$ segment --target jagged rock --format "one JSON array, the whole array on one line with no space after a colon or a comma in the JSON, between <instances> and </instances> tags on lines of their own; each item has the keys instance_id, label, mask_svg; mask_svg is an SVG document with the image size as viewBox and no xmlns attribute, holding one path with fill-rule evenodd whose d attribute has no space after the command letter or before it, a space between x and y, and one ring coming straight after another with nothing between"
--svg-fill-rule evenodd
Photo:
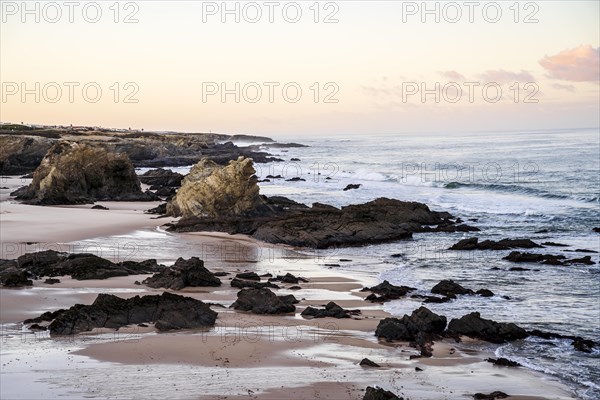
<instances>
[{"instance_id":1,"label":"jagged rock","mask_svg":"<svg viewBox=\"0 0 600 400\"><path fill-rule=\"evenodd\" d=\"M357 310L346 310L341 307L333 302L329 302L324 309L320 309L314 308L310 306L303 310L301 314L304 317L323 318L327 317L338 318L351 318L351 314L358 314L361 312Z\"/></svg>"},{"instance_id":2,"label":"jagged rock","mask_svg":"<svg viewBox=\"0 0 600 400\"><path fill-rule=\"evenodd\" d=\"M476 400L490 400L503 399L509 397L507 394L500 391L495 391L493 392L488 394L478 393L474 394L473 397Z\"/></svg>"},{"instance_id":3,"label":"jagged rock","mask_svg":"<svg viewBox=\"0 0 600 400\"><path fill-rule=\"evenodd\" d=\"M237 161L232 161L224 168L209 160L203 160L196 164L182 182L181 187L174 198L167 205L167 214L172 216L195 217L211 217L215 218L234 217L252 214L265 207L265 202L260 196L254 167L251 159L240 157Z\"/></svg>"},{"instance_id":4,"label":"jagged rock","mask_svg":"<svg viewBox=\"0 0 600 400\"><path fill-rule=\"evenodd\" d=\"M248 288L254 288L258 289L263 288L270 288L279 289L279 286L270 282L260 282L251 280L247 280L235 278L233 278L230 283L232 287L241 288L239 289Z\"/></svg>"},{"instance_id":5,"label":"jagged rock","mask_svg":"<svg viewBox=\"0 0 600 400\"><path fill-rule=\"evenodd\" d=\"M153 288L164 288L178 290L188 287L214 287L222 285L220 279L204 267L204 262L196 257L192 257L188 260L181 258L177 259L175 263L172 267L166 268L151 277L146 279L141 283Z\"/></svg>"},{"instance_id":6,"label":"jagged rock","mask_svg":"<svg viewBox=\"0 0 600 400\"><path fill-rule=\"evenodd\" d=\"M379 323L376 329L375 335L388 341L398 340L409 341L414 341L424 336L435 335L441 334L444 330L446 326L446 317L435 314L425 307L421 307L411 313L411 316L405 315L400 319L396 318L385 318Z\"/></svg>"},{"instance_id":7,"label":"jagged rock","mask_svg":"<svg viewBox=\"0 0 600 400\"><path fill-rule=\"evenodd\" d=\"M279 275L273 278L270 278L269 281L279 281L283 283L297 284L300 282L307 282L309 281L305 278L301 277L297 277L290 273L286 273L286 275Z\"/></svg>"},{"instance_id":8,"label":"jagged rock","mask_svg":"<svg viewBox=\"0 0 600 400\"><path fill-rule=\"evenodd\" d=\"M450 335L462 335L483 340L494 343L503 343L514 340L526 338L528 336L528 332L513 323L499 323L495 321L481 318L480 313L473 312L458 319L452 319L448 325L447 333Z\"/></svg>"},{"instance_id":9,"label":"jagged rock","mask_svg":"<svg viewBox=\"0 0 600 400\"><path fill-rule=\"evenodd\" d=\"M404 397L399 397L392 392L391 391L387 391L381 388L377 387L372 387L368 386L366 390L363 400L404 400Z\"/></svg>"},{"instance_id":10,"label":"jagged rock","mask_svg":"<svg viewBox=\"0 0 600 400\"><path fill-rule=\"evenodd\" d=\"M503 239L499 241L487 240L480 242L478 238L475 237L461 240L449 248L449 250L506 250L516 248L541 248L542 246L528 239Z\"/></svg>"},{"instance_id":11,"label":"jagged rock","mask_svg":"<svg viewBox=\"0 0 600 400\"><path fill-rule=\"evenodd\" d=\"M286 296L278 296L266 287L261 289L242 289L237 295L237 300L231 305L235 309L245 311L250 311L256 314L271 314L290 313L295 311L295 307L293 304L294 297L290 295L293 299Z\"/></svg>"},{"instance_id":12,"label":"jagged rock","mask_svg":"<svg viewBox=\"0 0 600 400\"><path fill-rule=\"evenodd\" d=\"M96 201L108 200L123 201L147 201L156 199L149 194L142 192L133 165L125 154L108 153L105 149L88 145L68 142L59 142L52 146L34 173L33 180L31 184L14 192L16 198L30 204L44 205L92 203Z\"/></svg>"},{"instance_id":13,"label":"jagged rock","mask_svg":"<svg viewBox=\"0 0 600 400\"><path fill-rule=\"evenodd\" d=\"M260 276L254 272L242 272L244 273L240 273L236 274L236 278L248 280L252 280L259 281L261 280Z\"/></svg>"},{"instance_id":14,"label":"jagged rock","mask_svg":"<svg viewBox=\"0 0 600 400\"><path fill-rule=\"evenodd\" d=\"M146 172L139 176L139 180L143 183L151 186L174 187L179 187L184 177L182 174L173 171L169 169L158 168Z\"/></svg>"},{"instance_id":15,"label":"jagged rock","mask_svg":"<svg viewBox=\"0 0 600 400\"><path fill-rule=\"evenodd\" d=\"M379 294L381 296L370 295L365 299L374 302L383 302L400 298L404 296L408 293L418 289L405 286L397 286L390 283L386 280L382 283L370 288L366 287L360 290L363 291L370 291L374 293Z\"/></svg>"},{"instance_id":16,"label":"jagged rock","mask_svg":"<svg viewBox=\"0 0 600 400\"><path fill-rule=\"evenodd\" d=\"M372 361L367 358L363 358L360 362L359 365L365 367L374 367L376 368L381 367L380 365Z\"/></svg>"},{"instance_id":17,"label":"jagged rock","mask_svg":"<svg viewBox=\"0 0 600 400\"><path fill-rule=\"evenodd\" d=\"M52 145L53 141L47 138L24 136L18 136L0 135L0 175L21 175L35 170L38 166Z\"/></svg>"},{"instance_id":18,"label":"jagged rock","mask_svg":"<svg viewBox=\"0 0 600 400\"><path fill-rule=\"evenodd\" d=\"M91 330L95 328L109 328L118 329L123 326L148 322L154 322L157 330L188 329L209 326L213 326L217 317L217 313L211 310L209 306L202 301L165 292L161 295L137 296L127 299L123 299L113 295L100 293L92 305L76 305L67 310L60 310L54 313L45 313L38 319L42 320L53 319L48 327L51 334L70 335ZM24 322L39 322L35 319Z\"/></svg>"},{"instance_id":19,"label":"jagged rock","mask_svg":"<svg viewBox=\"0 0 600 400\"><path fill-rule=\"evenodd\" d=\"M520 363L504 358L501 357L497 359L491 358L486 359L485 361L492 363L494 365L499 366L514 367L518 367L522 365Z\"/></svg>"},{"instance_id":20,"label":"jagged rock","mask_svg":"<svg viewBox=\"0 0 600 400\"><path fill-rule=\"evenodd\" d=\"M349 184L342 190L345 191L356 189L359 189L361 186L361 184Z\"/></svg>"}]
</instances>

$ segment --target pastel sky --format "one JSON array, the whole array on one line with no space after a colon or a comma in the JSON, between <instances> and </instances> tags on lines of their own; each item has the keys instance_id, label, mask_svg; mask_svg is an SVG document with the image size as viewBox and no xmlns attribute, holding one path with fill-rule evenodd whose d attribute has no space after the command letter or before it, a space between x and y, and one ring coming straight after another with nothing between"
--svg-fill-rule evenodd
<instances>
[{"instance_id":1,"label":"pastel sky","mask_svg":"<svg viewBox=\"0 0 600 400\"><path fill-rule=\"evenodd\" d=\"M477 2L471 10L461 2L426 2L431 14L423 14L423 2L387 1L343 1L253 2L149 1L121 2L75 2L71 17L65 2L27 2L28 14L20 2L3 1L0 35L1 122L64 124L168 130L279 135L299 135L485 131L593 127L600 126L599 46L600 28L598 1ZM239 10L239 23L234 14L223 14L224 8Z\"/></svg>"}]
</instances>

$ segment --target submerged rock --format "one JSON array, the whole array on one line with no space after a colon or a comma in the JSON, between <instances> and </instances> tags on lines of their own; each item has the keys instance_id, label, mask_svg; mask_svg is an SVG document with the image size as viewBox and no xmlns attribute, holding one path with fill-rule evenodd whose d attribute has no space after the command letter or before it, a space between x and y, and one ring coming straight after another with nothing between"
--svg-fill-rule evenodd
<instances>
[{"instance_id":1,"label":"submerged rock","mask_svg":"<svg viewBox=\"0 0 600 400\"><path fill-rule=\"evenodd\" d=\"M383 302L398 299L413 291L418 289L405 286L397 286L390 283L386 280L383 282L371 288L366 287L360 290L363 291L370 291L374 293L374 294L368 296L366 299L372 302ZM375 294L381 295L377 297Z\"/></svg>"},{"instance_id":2,"label":"submerged rock","mask_svg":"<svg viewBox=\"0 0 600 400\"><path fill-rule=\"evenodd\" d=\"M164 288L178 290L188 287L216 287L221 285L221 281L214 274L204 267L204 262L196 257L192 257L188 260L181 258L177 259L175 263L172 267L166 268L149 278L145 279L142 283L152 288Z\"/></svg>"},{"instance_id":3,"label":"submerged rock","mask_svg":"<svg viewBox=\"0 0 600 400\"><path fill-rule=\"evenodd\" d=\"M495 321L482 318L479 312L473 312L458 319L452 319L448 325L447 334L457 336L462 335L483 340L494 343L502 343L519 339L524 339L529 335L526 330L513 323L499 323Z\"/></svg>"},{"instance_id":4,"label":"submerged rock","mask_svg":"<svg viewBox=\"0 0 600 400\"><path fill-rule=\"evenodd\" d=\"M277 296L272 291L267 288L263 288L259 289L242 289L237 295L237 299L231 306L235 309L245 311L249 311L256 314L273 314L290 313L295 311L294 301L297 300L292 296Z\"/></svg>"},{"instance_id":5,"label":"submerged rock","mask_svg":"<svg viewBox=\"0 0 600 400\"><path fill-rule=\"evenodd\" d=\"M67 142L58 142L52 146L33 174L33 180L31 184L14 192L16 198L30 204L44 205L92 203L96 201L148 201L156 199L154 195L142 192L133 165L125 154L107 152L104 148L83 144Z\"/></svg>"},{"instance_id":6,"label":"submerged rock","mask_svg":"<svg viewBox=\"0 0 600 400\"><path fill-rule=\"evenodd\" d=\"M167 330L196 328L214 325L217 315L208 305L199 300L166 292L160 295L137 296L127 299L107 294L99 294L92 305L76 305L67 310L60 310L54 313L45 313L40 318L49 318L53 319L48 328L51 334L70 335L91 330L95 328L107 328L118 329L123 326L148 322L154 322L157 329L162 331ZM29 320L24 323L33 322L39 322L36 320Z\"/></svg>"},{"instance_id":7,"label":"submerged rock","mask_svg":"<svg viewBox=\"0 0 600 400\"><path fill-rule=\"evenodd\" d=\"M562 255L541 254L533 253L525 253L514 251L502 259L504 259L512 262L521 263L523 262L528 263L539 263L553 265L560 265L579 264L592 265L595 263L591 261L591 256L588 256L576 259L568 259Z\"/></svg>"},{"instance_id":8,"label":"submerged rock","mask_svg":"<svg viewBox=\"0 0 600 400\"><path fill-rule=\"evenodd\" d=\"M503 239L499 241L487 240L480 242L478 238L475 237L461 240L450 247L449 250L506 250L516 248L541 248L542 246L528 239Z\"/></svg>"},{"instance_id":9,"label":"submerged rock","mask_svg":"<svg viewBox=\"0 0 600 400\"><path fill-rule=\"evenodd\" d=\"M448 298L456 298L456 295L479 295L483 297L493 297L494 293L488 289L480 289L476 292L470 289L465 288L452 280L442 280L431 289L431 293L444 295Z\"/></svg>"}]
</instances>

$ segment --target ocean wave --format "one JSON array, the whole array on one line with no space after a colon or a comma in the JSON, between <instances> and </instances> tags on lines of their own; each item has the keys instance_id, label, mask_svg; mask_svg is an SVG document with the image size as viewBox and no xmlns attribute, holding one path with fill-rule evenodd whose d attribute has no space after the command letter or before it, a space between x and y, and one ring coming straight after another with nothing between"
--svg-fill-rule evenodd
<instances>
[{"instance_id":1,"label":"ocean wave","mask_svg":"<svg viewBox=\"0 0 600 400\"><path fill-rule=\"evenodd\" d=\"M600 202L600 197L597 196L593 197L579 196L553 193L540 189L510 184L490 184L472 183L451 182L443 184L444 189L456 189L467 188L499 192L518 194L533 196L549 199L568 200L573 200L591 203L596 203Z\"/></svg>"}]
</instances>

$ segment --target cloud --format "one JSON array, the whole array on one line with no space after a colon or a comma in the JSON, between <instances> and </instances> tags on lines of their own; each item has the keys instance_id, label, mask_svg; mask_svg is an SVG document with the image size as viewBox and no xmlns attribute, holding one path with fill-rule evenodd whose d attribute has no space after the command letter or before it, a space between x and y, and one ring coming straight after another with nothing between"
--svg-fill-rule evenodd
<instances>
[{"instance_id":1,"label":"cloud","mask_svg":"<svg viewBox=\"0 0 600 400\"><path fill-rule=\"evenodd\" d=\"M465 76L453 70L449 70L451 71L440 71L439 74L454 81L466 81L466 80Z\"/></svg>"},{"instance_id":2,"label":"cloud","mask_svg":"<svg viewBox=\"0 0 600 400\"><path fill-rule=\"evenodd\" d=\"M583 45L576 48L564 50L552 56L546 56L538 62L548 73L549 78L577 82L596 81L600 81L600 48L594 48L590 45Z\"/></svg>"},{"instance_id":3,"label":"cloud","mask_svg":"<svg viewBox=\"0 0 600 400\"><path fill-rule=\"evenodd\" d=\"M535 79L529 72L522 70L519 72L514 72L502 70L487 70L480 76L484 81L497 83L500 84L518 82L535 82Z\"/></svg>"},{"instance_id":4,"label":"cloud","mask_svg":"<svg viewBox=\"0 0 600 400\"><path fill-rule=\"evenodd\" d=\"M563 90L571 92L575 92L575 87L572 85L566 85L555 83L551 85L554 88L559 90Z\"/></svg>"}]
</instances>

